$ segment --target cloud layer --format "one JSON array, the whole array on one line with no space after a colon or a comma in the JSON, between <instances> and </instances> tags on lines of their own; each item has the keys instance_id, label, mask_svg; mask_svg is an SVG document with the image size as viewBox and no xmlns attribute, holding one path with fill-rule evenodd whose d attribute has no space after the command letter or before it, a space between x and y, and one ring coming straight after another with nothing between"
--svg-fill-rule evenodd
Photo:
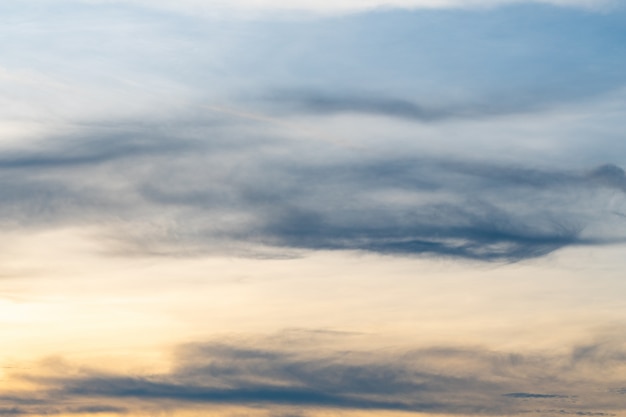
<instances>
[{"instance_id":1,"label":"cloud layer","mask_svg":"<svg viewBox=\"0 0 626 417\"><path fill-rule=\"evenodd\" d=\"M172 372L147 376L114 374L56 363L54 375L21 373L15 376L38 385L38 393L4 394L0 401L14 404L15 408L3 408L5 414L62 412L111 412L118 413L168 409L172 410L215 405L260 407L269 411L281 407L304 412L320 409L337 409L371 411L396 410L455 415L511 415L533 413L550 416L563 414L609 416L623 408L623 372L626 356L623 340L615 336L572 348L565 354L542 352L524 353L495 351L478 347L443 346L405 350L373 351L336 347L347 336L292 331L270 337L185 345L179 349ZM66 404L74 404L73 410Z\"/></svg>"},{"instance_id":2,"label":"cloud layer","mask_svg":"<svg viewBox=\"0 0 626 417\"><path fill-rule=\"evenodd\" d=\"M231 251L243 253L254 246L280 249L347 249L411 255L415 254L512 261L544 255L565 246L605 244L622 241L620 211L614 200L622 201L626 183L623 170L615 165L568 171L501 165L496 162L453 159L431 156L376 156L330 143L289 140L230 127L187 124L184 128L140 128L107 133L86 131L81 135L45 141L53 145L38 150L18 149L4 151L0 156L3 189L2 218L6 227L54 227L89 223L109 227L122 225L121 241L168 250Z\"/></svg>"}]
</instances>

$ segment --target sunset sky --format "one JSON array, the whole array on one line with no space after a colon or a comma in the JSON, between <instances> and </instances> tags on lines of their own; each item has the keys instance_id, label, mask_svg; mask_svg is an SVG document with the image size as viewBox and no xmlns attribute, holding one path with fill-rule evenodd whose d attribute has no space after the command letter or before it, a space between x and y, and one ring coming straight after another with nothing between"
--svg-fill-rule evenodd
<instances>
[{"instance_id":1,"label":"sunset sky","mask_svg":"<svg viewBox=\"0 0 626 417\"><path fill-rule=\"evenodd\" d=\"M626 417L626 48L626 4L620 0L19 0L0 3L0 351L0 416L323 417L604 416Z\"/></svg>"}]
</instances>

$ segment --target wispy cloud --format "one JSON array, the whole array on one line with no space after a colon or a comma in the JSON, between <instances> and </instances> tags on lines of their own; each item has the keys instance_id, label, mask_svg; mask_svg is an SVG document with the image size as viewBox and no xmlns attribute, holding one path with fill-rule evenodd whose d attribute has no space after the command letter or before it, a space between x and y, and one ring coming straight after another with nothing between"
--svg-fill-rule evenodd
<instances>
[{"instance_id":1,"label":"wispy cloud","mask_svg":"<svg viewBox=\"0 0 626 417\"><path fill-rule=\"evenodd\" d=\"M264 99L271 109L285 115L292 115L305 114L323 116L347 114L361 114L397 118L425 123L445 122L449 120L462 119L482 120L493 117L540 111L556 104L563 97L541 97L540 95L522 98L518 97L511 97L507 99L502 97L486 99L482 102L423 104L411 99L388 97L382 95L350 93L326 93L322 91L279 91L268 95Z\"/></svg>"},{"instance_id":2,"label":"wispy cloud","mask_svg":"<svg viewBox=\"0 0 626 417\"><path fill-rule=\"evenodd\" d=\"M287 333L288 345L277 344L278 338L192 344L181 347L178 351L174 368L170 373L145 376L104 373L93 370L67 370L67 374L19 376L39 385L39 394L0 398L4 402L17 400L21 407L49 405L54 408L78 401L83 409L104 409L93 404L107 402L110 410L123 403L131 411L148 407L147 401L158 407L178 409L196 405L209 404L261 406L270 410L282 406L293 406L308 409L398 410L466 415L526 414L531 413L551 415L556 410L577 415L610 415L622 407L620 393L610 392L611 387L624 383L623 376L608 371L606 366L623 367L625 353L618 337L588 346L603 352L583 359L576 354L577 346L568 354L502 352L483 348L446 346L400 351L370 351L361 349L311 348L317 338L308 336L301 339ZM593 380L594 390L589 390L589 380Z\"/></svg>"},{"instance_id":3,"label":"wispy cloud","mask_svg":"<svg viewBox=\"0 0 626 417\"><path fill-rule=\"evenodd\" d=\"M622 241L621 217L614 214L616 191L622 200L626 182L623 170L614 165L568 171L503 165L495 161L478 161L422 156L371 156L354 158L356 152L330 144L291 141L224 124L199 124L195 126L118 128L114 133L86 130L79 135L45 141L54 145L38 149L12 149L0 153L0 167L4 198L0 210L6 225L45 227L92 222L105 226L112 221L126 223L131 233L121 241L138 238L139 247L147 242L183 252L192 248L205 252L227 247L238 252L254 244L283 249L345 249L409 255L415 254L509 261L542 256L565 246L605 244ZM138 227L146 237L133 236L132 227Z\"/></svg>"},{"instance_id":4,"label":"wispy cloud","mask_svg":"<svg viewBox=\"0 0 626 417\"><path fill-rule=\"evenodd\" d=\"M504 396L514 398L524 398L522 399L531 398L545 399L552 398L567 398L569 397L563 395L549 394L524 393L507 393L509 394L504 394Z\"/></svg>"}]
</instances>

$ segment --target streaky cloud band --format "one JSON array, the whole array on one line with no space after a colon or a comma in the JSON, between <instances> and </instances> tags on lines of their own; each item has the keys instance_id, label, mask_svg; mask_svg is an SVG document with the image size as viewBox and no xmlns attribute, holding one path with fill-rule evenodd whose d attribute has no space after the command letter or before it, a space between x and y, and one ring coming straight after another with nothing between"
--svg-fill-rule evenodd
<instances>
[{"instance_id":1,"label":"streaky cloud band","mask_svg":"<svg viewBox=\"0 0 626 417\"><path fill-rule=\"evenodd\" d=\"M525 414L531 409L546 414L563 414L609 416L622 407L622 394L610 388L626 383L621 377L601 372L608 366L623 366L625 354L617 327L615 336L601 341L572 346L569 353L528 352L524 353L499 351L479 347L439 346L401 350L368 351L361 348L330 348L314 334L285 333L266 338L227 340L188 344L178 348L172 372L149 375L131 375L106 373L93 369L59 371L14 375L39 387L37 392L0 396L0 403L12 402L24 409L64 409L69 404L83 404L75 410L113 411L123 406L130 412L155 408L181 409L192 406L224 405L261 407L271 410L277 407L297 407L301 409L397 410L458 415L510 415ZM311 342L320 344L318 349L311 350ZM589 391L589 379L594 380L594 389ZM533 387L533 391L514 391ZM4 414L12 414L8 407Z\"/></svg>"},{"instance_id":2,"label":"streaky cloud band","mask_svg":"<svg viewBox=\"0 0 626 417\"><path fill-rule=\"evenodd\" d=\"M325 144L293 141L236 127L202 125L196 128L142 128L108 135L87 130L77 137L55 138L39 149L4 150L0 155L0 184L3 194L0 215L6 227L29 229L74 224L107 224L112 219L123 226L119 239L138 248L155 245L163 250L183 253L191 248L205 253L224 250L245 253L244 248L259 245L282 250L362 250L388 254L456 257L484 261L513 261L542 256L571 245L598 245L623 242L624 236L618 201L623 200L626 178L621 167L609 164L590 170L555 170L503 165L495 161L473 161L436 156L412 155L353 158L348 150L339 151L332 143ZM335 152L331 161L325 157Z\"/></svg>"}]
</instances>

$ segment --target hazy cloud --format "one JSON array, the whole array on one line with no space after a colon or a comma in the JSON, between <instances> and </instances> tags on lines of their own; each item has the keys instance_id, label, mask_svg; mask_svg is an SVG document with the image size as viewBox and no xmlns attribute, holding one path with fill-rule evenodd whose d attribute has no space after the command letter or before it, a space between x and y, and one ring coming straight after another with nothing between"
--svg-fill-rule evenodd
<instances>
[{"instance_id":1,"label":"hazy cloud","mask_svg":"<svg viewBox=\"0 0 626 417\"><path fill-rule=\"evenodd\" d=\"M543 398L547 399L550 398L568 398L567 396L552 394L546 394L526 393L507 393L509 394L504 394L505 397L518 398L524 399L531 398L539 398L539 399Z\"/></svg>"},{"instance_id":2,"label":"hazy cloud","mask_svg":"<svg viewBox=\"0 0 626 417\"><path fill-rule=\"evenodd\" d=\"M284 249L344 249L408 255L419 254L487 260L517 260L545 255L564 246L605 244L623 240L620 216L605 214L616 211L614 192L623 193L626 183L622 169L614 165L568 171L503 165L494 160L482 162L421 155L373 156L329 143L287 140L262 131L253 133L244 126L199 123L182 128L147 127L115 131L109 135L87 129L82 134L48 141L51 146L28 149L10 149L0 152L0 185L3 195L0 214L7 227L55 227L62 224L128 225L119 239L130 244L160 246L167 251L248 251L243 247L262 246ZM609 232L596 225L616 224Z\"/></svg>"},{"instance_id":3,"label":"hazy cloud","mask_svg":"<svg viewBox=\"0 0 626 417\"><path fill-rule=\"evenodd\" d=\"M623 241L626 182L619 155L553 169L550 160L525 159L511 166L490 149L511 139L489 129L469 132L450 149L449 142L424 149L387 143L387 132L378 133L376 150L367 150L371 114L422 122L411 128L443 128L436 136L445 139L450 123L482 123L488 118L542 109L555 102L575 102L624 86L623 64L623 13L599 14L529 4L483 11L377 11L324 19L216 19L210 26L189 16L146 11L149 7L170 8L169 2L120 1L74 2L65 9L33 0L35 9L4 5L8 24L3 27L6 67L0 68L0 80L9 93L2 120L42 123L51 130L25 146L4 146L0 151L0 223L9 230L88 224L105 230L106 242L118 241L121 253L207 253L221 251L255 256L268 249L277 257L295 250L362 250L393 254L459 257L480 260L513 261L541 256L567 246L604 244ZM310 125L346 112L360 120L349 127L353 142L346 145L332 133L310 129ZM364 7L356 2L314 3L297 5L329 11ZM457 2L408 2L387 3L387 7L459 7ZM240 7L283 8L292 6L278 2L244 3ZM206 5L191 0L178 5L201 14ZM560 5L591 6L583 0L541 2ZM476 2L463 7L520 3L507 1ZM419 131L423 141L438 142L429 132ZM415 131L403 128L401 136L413 137ZM102 45L97 54L88 53L94 44Z\"/></svg>"},{"instance_id":4,"label":"hazy cloud","mask_svg":"<svg viewBox=\"0 0 626 417\"><path fill-rule=\"evenodd\" d=\"M310 91L284 91L271 94L266 99L269 105L284 114L295 113L301 113L321 115L348 114L365 114L392 117L427 123L441 122L452 119L473 119L478 120L489 117L535 111L548 106L552 100L558 101L558 97L533 97L533 101L525 102L517 98L511 98L509 103L502 98L493 98L485 102L435 104L425 105L410 99L353 94L333 94Z\"/></svg>"},{"instance_id":5,"label":"hazy cloud","mask_svg":"<svg viewBox=\"0 0 626 417\"><path fill-rule=\"evenodd\" d=\"M278 338L185 345L179 349L174 368L170 373L145 376L118 375L82 369L67 375L21 375L41 387L38 396L57 408L76 401L96 403L103 400L113 404L124 404L131 411L145 407L149 403L177 409L200 404L249 405L268 407L291 406L306 408L341 408L359 410L400 410L467 415L529 414L531 409L550 414L606 415L621 408L621 394L608 389L616 384L624 383L622 375L607 371L605 360L579 361L575 346L571 355L558 355L545 352L526 353L493 351L488 349L447 346L399 351L370 351L362 349L339 349L321 345L312 350L311 343L320 343L313 337L299 338L288 334L289 344L281 344ZM613 353L612 367L623 368L625 351L618 338L598 343L596 347ZM116 411L116 406L83 405L81 409ZM514 390L534 387L532 392ZM593 393L588 390L591 380L594 387Z\"/></svg>"}]
</instances>

